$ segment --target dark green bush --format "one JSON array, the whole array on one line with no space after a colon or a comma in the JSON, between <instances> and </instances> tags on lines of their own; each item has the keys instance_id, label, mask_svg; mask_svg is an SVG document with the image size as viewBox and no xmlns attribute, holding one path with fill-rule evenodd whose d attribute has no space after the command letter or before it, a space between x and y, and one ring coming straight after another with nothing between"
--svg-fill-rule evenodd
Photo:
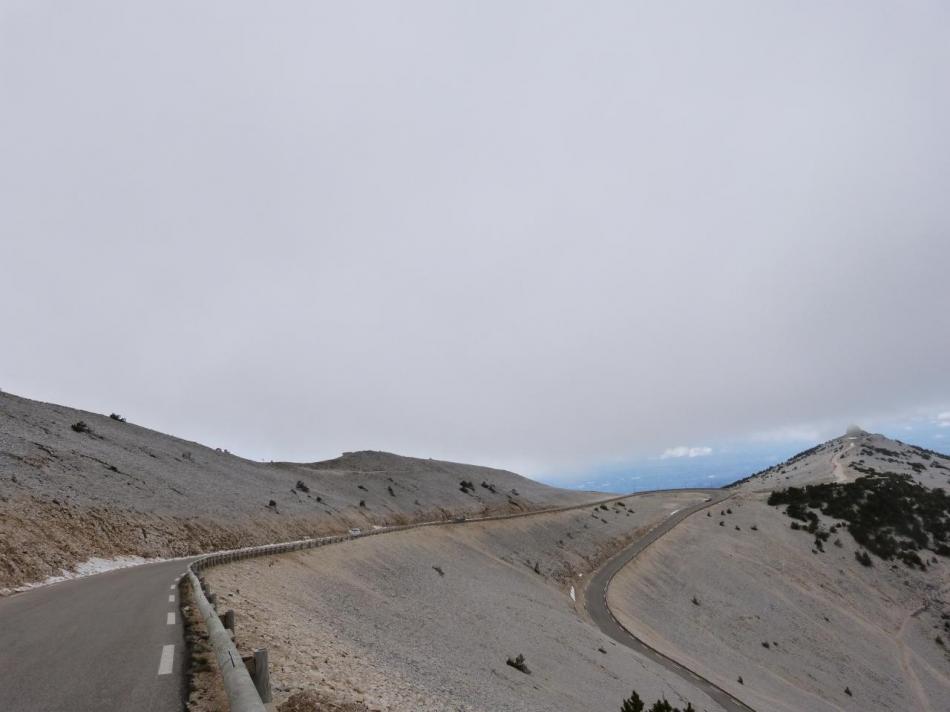
<instances>
[{"instance_id":1,"label":"dark green bush","mask_svg":"<svg viewBox=\"0 0 950 712\"><path fill-rule=\"evenodd\" d=\"M786 505L786 515L796 520L809 523L804 528L792 521L792 529L805 529L822 541L827 541L829 533L820 529L817 511L828 517L847 522L847 528L856 541L868 551L886 560L898 558L908 566L921 567L926 566L915 551L926 547L943 556L950 556L950 498L942 488L930 489L919 484L908 475L892 473L877 473L861 477L852 482L814 485L772 492L768 504L775 506ZM863 565L867 552L855 555Z\"/></svg>"}]
</instances>

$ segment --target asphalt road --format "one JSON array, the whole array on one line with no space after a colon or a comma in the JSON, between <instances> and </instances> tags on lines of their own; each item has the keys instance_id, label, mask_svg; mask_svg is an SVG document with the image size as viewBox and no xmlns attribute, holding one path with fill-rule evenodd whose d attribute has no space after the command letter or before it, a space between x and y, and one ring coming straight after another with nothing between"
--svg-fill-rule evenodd
<instances>
[{"instance_id":1,"label":"asphalt road","mask_svg":"<svg viewBox=\"0 0 950 712\"><path fill-rule=\"evenodd\" d=\"M711 500L678 511L648 532L645 536L633 543L609 560L596 571L586 589L586 608L599 629L614 640L667 669L701 690L729 712L755 712L752 709L709 681L645 644L624 628L613 616L607 604L607 590L614 575L657 540L690 515L727 499L733 493L710 489Z\"/></svg>"},{"instance_id":2,"label":"asphalt road","mask_svg":"<svg viewBox=\"0 0 950 712\"><path fill-rule=\"evenodd\" d=\"M178 609L176 578L182 574L190 560L180 560L140 566L64 582L0 598L0 711L9 712L179 712L182 708L184 678L182 674L183 630Z\"/></svg>"}]
</instances>

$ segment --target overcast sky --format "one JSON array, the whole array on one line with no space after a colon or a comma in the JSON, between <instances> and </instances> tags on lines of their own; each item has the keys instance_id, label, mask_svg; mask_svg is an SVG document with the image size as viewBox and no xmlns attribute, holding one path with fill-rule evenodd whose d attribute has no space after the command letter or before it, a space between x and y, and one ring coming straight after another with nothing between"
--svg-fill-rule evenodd
<instances>
[{"instance_id":1,"label":"overcast sky","mask_svg":"<svg viewBox=\"0 0 950 712\"><path fill-rule=\"evenodd\" d=\"M357 448L497 464L535 475L748 437L931 407L941 413L950 396L950 5L945 2L346 2L57 2L0 0L0 388L22 395L130 417L132 421L256 458L315 460Z\"/></svg>"}]
</instances>

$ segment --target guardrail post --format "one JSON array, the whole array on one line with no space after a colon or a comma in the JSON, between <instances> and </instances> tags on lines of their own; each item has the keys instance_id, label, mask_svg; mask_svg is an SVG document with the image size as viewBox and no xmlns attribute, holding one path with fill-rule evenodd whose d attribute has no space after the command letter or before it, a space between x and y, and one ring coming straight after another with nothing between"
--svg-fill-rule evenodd
<instances>
[{"instance_id":1,"label":"guardrail post","mask_svg":"<svg viewBox=\"0 0 950 712\"><path fill-rule=\"evenodd\" d=\"M253 655L247 656L242 656L242 660L247 668L253 682L262 702L267 703L272 701L272 694L269 679L268 660L268 656L266 648L261 648L253 650Z\"/></svg>"},{"instance_id":2,"label":"guardrail post","mask_svg":"<svg viewBox=\"0 0 950 712\"><path fill-rule=\"evenodd\" d=\"M231 608L222 614L219 614L219 618L226 629L234 633L235 623L235 613Z\"/></svg>"}]
</instances>

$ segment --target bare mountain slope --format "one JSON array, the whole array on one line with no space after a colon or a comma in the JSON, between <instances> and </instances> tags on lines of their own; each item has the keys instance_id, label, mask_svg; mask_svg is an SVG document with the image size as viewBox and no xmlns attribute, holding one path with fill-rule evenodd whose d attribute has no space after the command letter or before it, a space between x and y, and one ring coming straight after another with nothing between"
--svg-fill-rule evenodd
<instances>
[{"instance_id":1,"label":"bare mountain slope","mask_svg":"<svg viewBox=\"0 0 950 712\"><path fill-rule=\"evenodd\" d=\"M944 527L950 527L950 514L943 493L934 488L948 485L950 457L875 435L860 433L835 439L737 484L738 495L723 508L686 520L613 579L608 601L618 619L641 638L700 672L758 710L784 712L863 711L914 709L935 712L950 709L950 559L940 554ZM817 484L810 490L785 490Z\"/></svg>"},{"instance_id":2,"label":"bare mountain slope","mask_svg":"<svg viewBox=\"0 0 950 712\"><path fill-rule=\"evenodd\" d=\"M764 491L815 484L853 481L862 475L877 472L890 472L909 475L926 487L947 487L950 482L950 456L863 431L851 431L846 435L826 442L796 455L786 461L730 485L746 491Z\"/></svg>"},{"instance_id":3,"label":"bare mountain slope","mask_svg":"<svg viewBox=\"0 0 950 712\"><path fill-rule=\"evenodd\" d=\"M316 535L349 527L484 513L517 511L573 504L595 499L596 495L548 487L507 471L375 452L350 453L329 462L305 464L256 462L101 415L0 393L0 589L43 579L89 558L123 555L172 556Z\"/></svg>"}]
</instances>

